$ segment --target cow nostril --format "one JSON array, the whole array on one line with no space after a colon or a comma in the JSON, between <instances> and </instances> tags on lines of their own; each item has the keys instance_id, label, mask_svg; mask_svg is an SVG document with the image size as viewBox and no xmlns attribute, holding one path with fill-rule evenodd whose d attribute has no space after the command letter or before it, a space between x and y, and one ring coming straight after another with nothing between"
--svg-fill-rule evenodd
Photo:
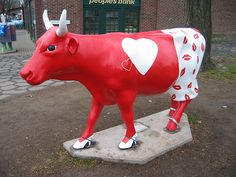
<instances>
[{"instance_id":1,"label":"cow nostril","mask_svg":"<svg viewBox=\"0 0 236 177\"><path fill-rule=\"evenodd\" d=\"M21 74L22 78L29 80L32 78L33 74L34 73L30 70L26 71L28 72L20 71L20 76Z\"/></svg>"}]
</instances>

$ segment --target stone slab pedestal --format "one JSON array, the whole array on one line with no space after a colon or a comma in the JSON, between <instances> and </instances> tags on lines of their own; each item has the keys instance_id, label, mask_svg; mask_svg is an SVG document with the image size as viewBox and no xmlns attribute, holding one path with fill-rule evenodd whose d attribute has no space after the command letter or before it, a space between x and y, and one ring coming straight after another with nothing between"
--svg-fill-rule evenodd
<instances>
[{"instance_id":1,"label":"stone slab pedestal","mask_svg":"<svg viewBox=\"0 0 236 177\"><path fill-rule=\"evenodd\" d=\"M63 147L74 157L85 158L97 158L102 159L106 161L119 162L138 164L144 164L165 153L189 142L192 140L192 136L186 113L185 115L184 113L180 124L181 130L174 134L168 133L162 129L167 125L168 119L168 110L166 110L161 112L144 117L136 120L135 123L135 127L138 133L138 146L132 149L126 150L119 150L118 145L123 138L125 133L125 129L124 125L121 125L114 127L98 132L94 134L94 140L96 141L96 145L88 149L78 150L74 150L71 146L75 143L76 139L70 140L63 143Z\"/></svg>"}]
</instances>

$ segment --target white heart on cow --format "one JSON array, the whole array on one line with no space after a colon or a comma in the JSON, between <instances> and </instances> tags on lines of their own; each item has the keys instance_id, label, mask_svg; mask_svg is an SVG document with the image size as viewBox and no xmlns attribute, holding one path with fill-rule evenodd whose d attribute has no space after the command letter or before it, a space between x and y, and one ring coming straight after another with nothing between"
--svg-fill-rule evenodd
<instances>
[{"instance_id":1,"label":"white heart on cow","mask_svg":"<svg viewBox=\"0 0 236 177\"><path fill-rule=\"evenodd\" d=\"M156 43L152 40L144 38L141 38L137 40L130 38L124 38L122 41L122 47L124 51L128 56L139 72L143 75L145 75L148 70L150 69L156 58L158 53L158 47Z\"/></svg>"}]
</instances>

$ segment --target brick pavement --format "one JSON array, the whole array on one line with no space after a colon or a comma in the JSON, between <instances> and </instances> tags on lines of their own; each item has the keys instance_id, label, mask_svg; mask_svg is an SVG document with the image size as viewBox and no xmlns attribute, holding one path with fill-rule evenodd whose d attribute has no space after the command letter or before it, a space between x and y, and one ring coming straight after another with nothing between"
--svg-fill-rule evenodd
<instances>
[{"instance_id":1,"label":"brick pavement","mask_svg":"<svg viewBox=\"0 0 236 177\"><path fill-rule=\"evenodd\" d=\"M66 83L66 82L51 80L47 81L42 84L38 86L32 86L27 83L19 76L19 72L20 70L27 61L28 58L32 55L34 48L34 43L31 41L27 31L23 30L17 30L17 41L13 43L13 47L18 51L15 53L4 54L0 55L0 100L4 99L10 96L27 92L28 91L34 91L43 89L49 86L55 86L60 85Z\"/></svg>"}]
</instances>

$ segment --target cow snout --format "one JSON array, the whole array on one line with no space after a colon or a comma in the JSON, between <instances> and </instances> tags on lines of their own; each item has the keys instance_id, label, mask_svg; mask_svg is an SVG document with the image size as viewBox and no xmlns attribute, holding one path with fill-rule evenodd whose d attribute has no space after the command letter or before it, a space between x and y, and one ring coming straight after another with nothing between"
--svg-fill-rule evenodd
<instances>
[{"instance_id":1,"label":"cow snout","mask_svg":"<svg viewBox=\"0 0 236 177\"><path fill-rule=\"evenodd\" d=\"M23 70L23 68L20 72L21 77L27 81L30 81L31 80L33 76L33 72L30 70Z\"/></svg>"}]
</instances>

